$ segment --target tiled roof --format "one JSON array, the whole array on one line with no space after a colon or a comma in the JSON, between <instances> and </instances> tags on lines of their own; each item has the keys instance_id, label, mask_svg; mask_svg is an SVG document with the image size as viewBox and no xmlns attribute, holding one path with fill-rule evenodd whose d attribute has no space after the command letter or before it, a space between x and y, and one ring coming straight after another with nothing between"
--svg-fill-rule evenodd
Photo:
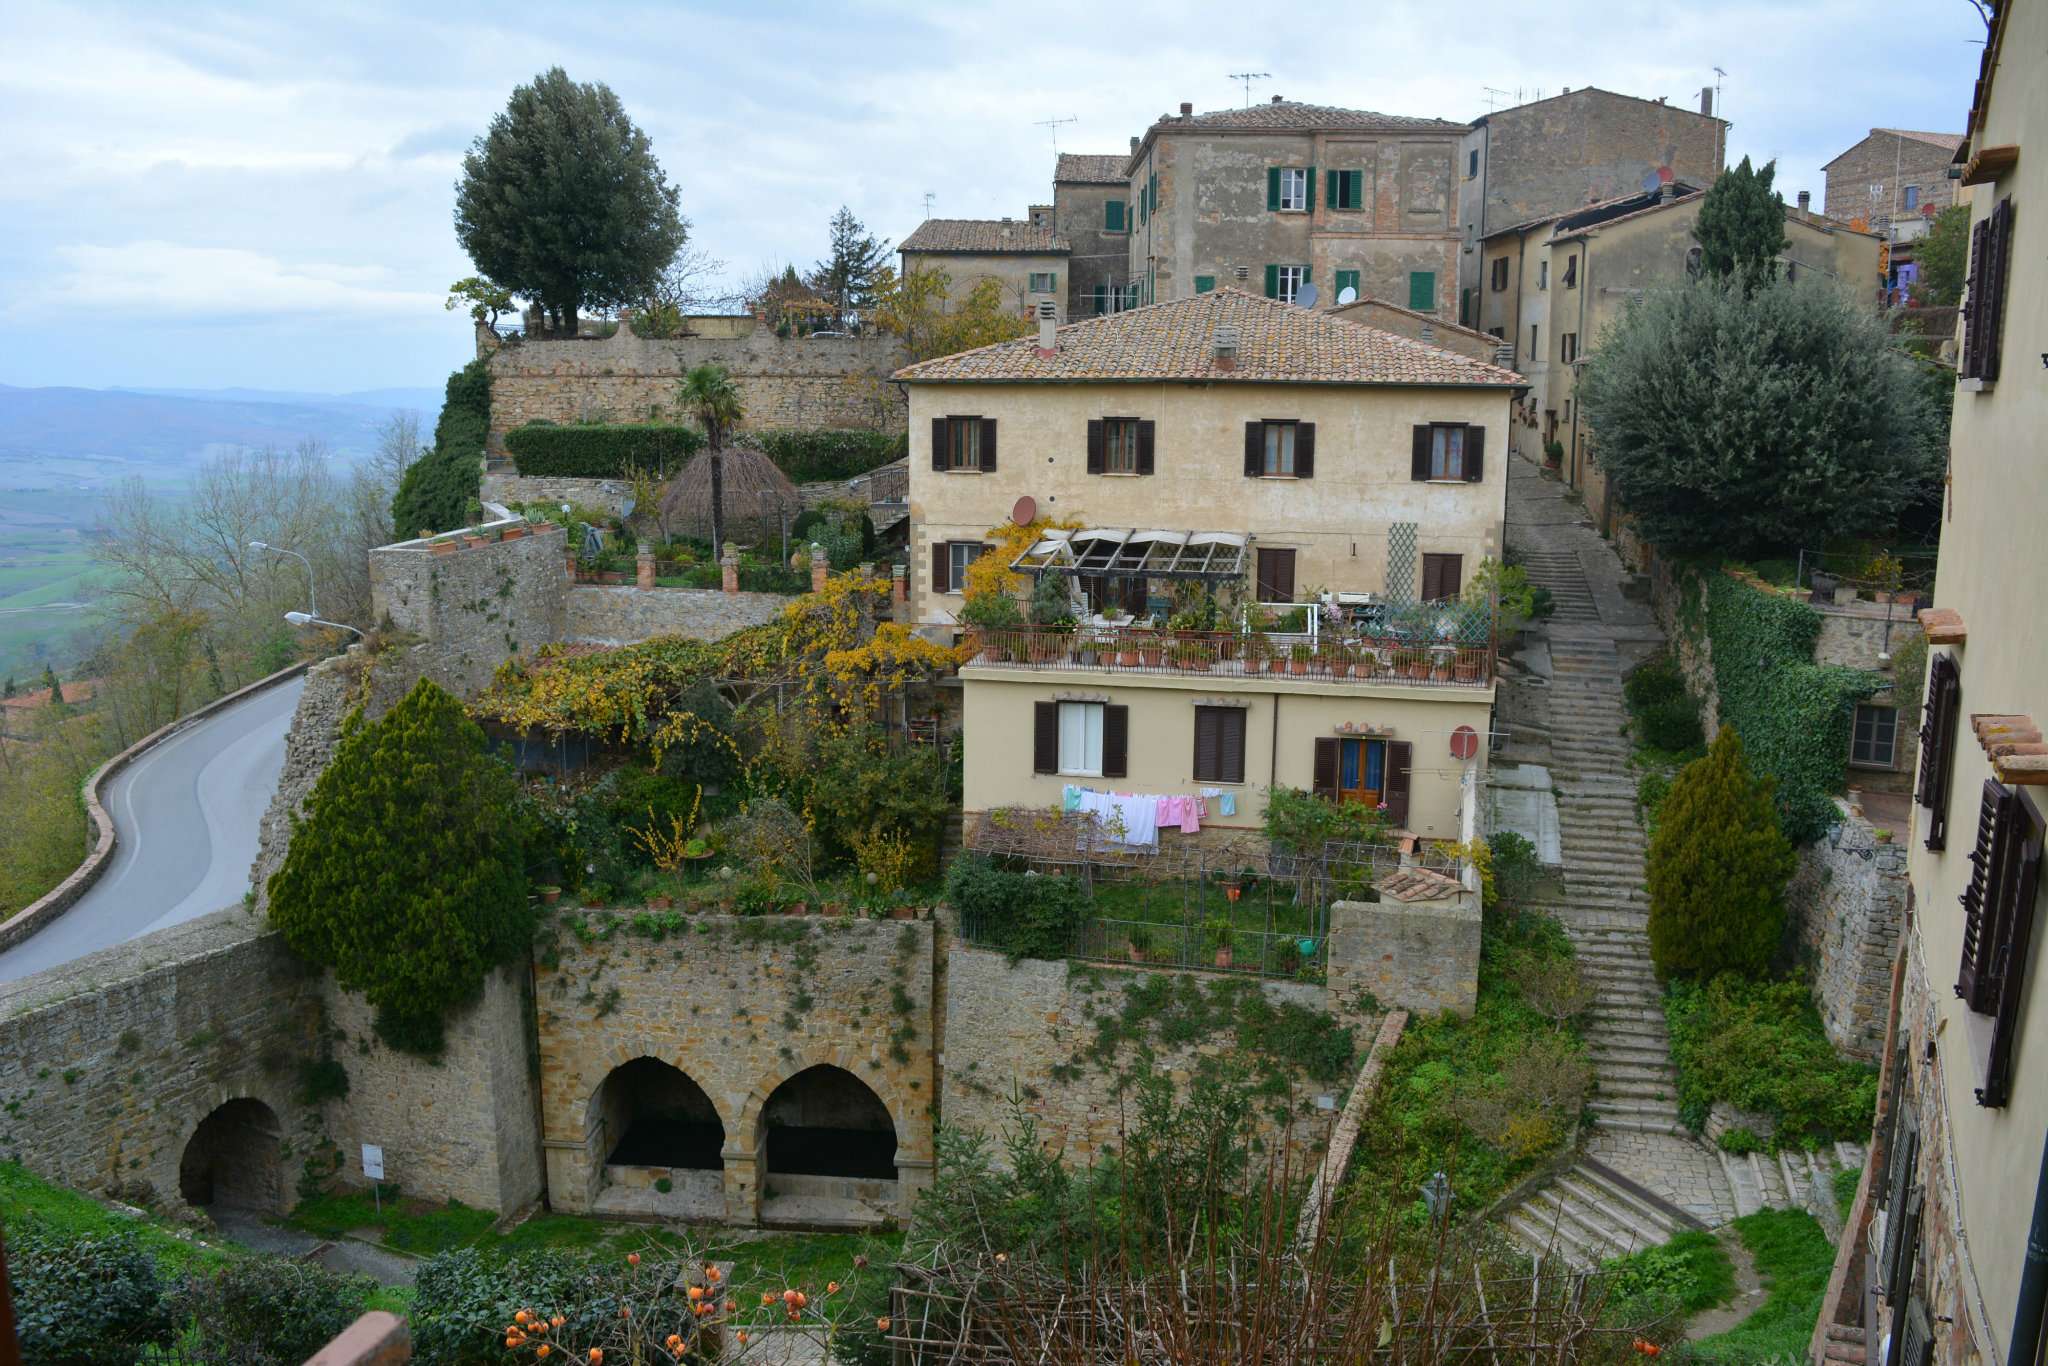
<instances>
[{"instance_id":1,"label":"tiled roof","mask_svg":"<svg viewBox=\"0 0 2048 1366\"><path fill-rule=\"evenodd\" d=\"M1418 867L1402 867L1387 875L1377 883L1377 890L1384 896L1390 896L1399 901L1408 902L1443 899L1457 895L1465 889L1459 881L1442 873Z\"/></svg>"},{"instance_id":2,"label":"tiled roof","mask_svg":"<svg viewBox=\"0 0 2048 1366\"><path fill-rule=\"evenodd\" d=\"M1706 191L1694 190L1671 198L1658 197L1641 208L1574 227L1561 222L1553 232L1553 240L1561 240L1581 236L1617 224L1629 221L1676 206L1691 203L1703 197Z\"/></svg>"},{"instance_id":3,"label":"tiled roof","mask_svg":"<svg viewBox=\"0 0 2048 1366\"><path fill-rule=\"evenodd\" d=\"M1155 128L1190 127L1209 129L1280 130L1299 129L1393 129L1463 131L1465 123L1287 101L1271 101L1243 108L1206 112L1189 117L1165 116Z\"/></svg>"},{"instance_id":4,"label":"tiled roof","mask_svg":"<svg viewBox=\"0 0 2048 1366\"><path fill-rule=\"evenodd\" d=\"M1034 226L1029 220L928 219L899 244L899 251L908 252L992 254L1015 253L1034 254L1067 253L1070 245L1049 227Z\"/></svg>"},{"instance_id":5,"label":"tiled roof","mask_svg":"<svg viewBox=\"0 0 2048 1366\"><path fill-rule=\"evenodd\" d=\"M1058 329L1053 354L1042 357L1032 336L914 364L895 373L898 380L932 382L1109 382L1183 380L1210 382L1496 386L1521 386L1526 382L1516 373L1386 331L1227 288L1196 296L1071 323ZM1214 340L1218 327L1235 327L1238 337L1235 365L1226 369L1215 364Z\"/></svg>"},{"instance_id":6,"label":"tiled roof","mask_svg":"<svg viewBox=\"0 0 2048 1366\"><path fill-rule=\"evenodd\" d=\"M1876 134L1884 134L1922 142L1953 153L1963 140L1963 134L1886 128L1878 128L1871 131Z\"/></svg>"},{"instance_id":7,"label":"tiled roof","mask_svg":"<svg viewBox=\"0 0 2048 1366\"><path fill-rule=\"evenodd\" d=\"M1407 315L1445 332L1462 334L1494 345L1503 340L1477 329L1442 320L1434 315L1402 305L1388 299L1367 295L1354 300L1351 304L1333 307L1330 311L1332 316L1347 318L1355 311L1361 313L1370 305Z\"/></svg>"},{"instance_id":8,"label":"tiled roof","mask_svg":"<svg viewBox=\"0 0 2048 1366\"><path fill-rule=\"evenodd\" d=\"M1123 169L1128 159L1128 154L1090 154L1058 153L1054 183L1124 184L1127 179Z\"/></svg>"}]
</instances>

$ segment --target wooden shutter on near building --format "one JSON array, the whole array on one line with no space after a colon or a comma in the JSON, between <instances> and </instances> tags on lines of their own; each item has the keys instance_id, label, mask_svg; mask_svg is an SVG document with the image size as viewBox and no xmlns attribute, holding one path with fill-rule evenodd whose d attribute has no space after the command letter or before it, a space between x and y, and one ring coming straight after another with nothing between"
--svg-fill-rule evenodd
<instances>
[{"instance_id":1,"label":"wooden shutter on near building","mask_svg":"<svg viewBox=\"0 0 2048 1366\"><path fill-rule=\"evenodd\" d=\"M1265 425L1259 421L1246 421L1245 428L1244 472L1247 477L1260 477L1263 471L1264 443L1263 430Z\"/></svg>"},{"instance_id":2,"label":"wooden shutter on near building","mask_svg":"<svg viewBox=\"0 0 2048 1366\"><path fill-rule=\"evenodd\" d=\"M2004 835L2010 851L1993 922L1990 958L1994 1004L1993 1029L1983 1086L1976 1088L1977 1103L1991 1109L2004 1106L2010 1098L2010 1083L2020 1012L2027 984L2026 976L2043 846L2043 824L2040 814L2025 793L2013 792L2013 807Z\"/></svg>"},{"instance_id":3,"label":"wooden shutter on near building","mask_svg":"<svg viewBox=\"0 0 2048 1366\"><path fill-rule=\"evenodd\" d=\"M1905 1311L1894 1325L1896 1344L1885 1366L1932 1366L1934 1355L1934 1342L1929 1314L1922 1299L1917 1295L1910 1298Z\"/></svg>"},{"instance_id":4,"label":"wooden shutter on near building","mask_svg":"<svg viewBox=\"0 0 2048 1366\"><path fill-rule=\"evenodd\" d=\"M1269 211L1277 211L1280 206L1280 180L1281 170L1277 167L1269 167L1267 174L1267 202L1266 206Z\"/></svg>"},{"instance_id":5,"label":"wooden shutter on near building","mask_svg":"<svg viewBox=\"0 0 2048 1366\"><path fill-rule=\"evenodd\" d=\"M1315 442L1315 424L1311 422L1296 422L1295 427L1295 477L1305 479L1314 477Z\"/></svg>"},{"instance_id":6,"label":"wooden shutter on near building","mask_svg":"<svg viewBox=\"0 0 2048 1366\"><path fill-rule=\"evenodd\" d=\"M1278 264L1267 264L1264 268L1264 298L1278 298Z\"/></svg>"},{"instance_id":7,"label":"wooden shutter on near building","mask_svg":"<svg viewBox=\"0 0 2048 1366\"><path fill-rule=\"evenodd\" d=\"M1245 713L1241 707L1197 706L1195 710L1194 745L1194 776L1197 781L1239 783L1243 782L1244 766Z\"/></svg>"},{"instance_id":8,"label":"wooden shutter on near building","mask_svg":"<svg viewBox=\"0 0 2048 1366\"><path fill-rule=\"evenodd\" d=\"M1333 801L1337 799L1339 775L1339 741L1334 737L1319 737L1314 740L1312 779L1312 790L1313 794Z\"/></svg>"},{"instance_id":9,"label":"wooden shutter on near building","mask_svg":"<svg viewBox=\"0 0 2048 1366\"><path fill-rule=\"evenodd\" d=\"M1102 775L1107 778L1127 777L1128 763L1128 706L1106 703L1103 707L1102 746Z\"/></svg>"},{"instance_id":10,"label":"wooden shutter on near building","mask_svg":"<svg viewBox=\"0 0 2048 1366\"><path fill-rule=\"evenodd\" d=\"M1059 703L1050 701L1034 702L1033 769L1034 773L1049 774L1058 772L1059 728Z\"/></svg>"},{"instance_id":11,"label":"wooden shutter on near building","mask_svg":"<svg viewBox=\"0 0 2048 1366\"><path fill-rule=\"evenodd\" d=\"M1432 447L1432 427L1428 424L1415 424L1412 429L1411 481L1426 482L1430 478Z\"/></svg>"},{"instance_id":12,"label":"wooden shutter on near building","mask_svg":"<svg viewBox=\"0 0 2048 1366\"><path fill-rule=\"evenodd\" d=\"M1255 570L1255 591L1257 599L1262 602L1293 602L1295 593L1295 567L1296 553L1293 549L1261 548L1256 551Z\"/></svg>"},{"instance_id":13,"label":"wooden shutter on near building","mask_svg":"<svg viewBox=\"0 0 2048 1366\"><path fill-rule=\"evenodd\" d=\"M1105 469L1105 422L1100 419L1089 419L1086 425L1086 471L1091 474L1102 474Z\"/></svg>"},{"instance_id":14,"label":"wooden shutter on near building","mask_svg":"<svg viewBox=\"0 0 2048 1366\"><path fill-rule=\"evenodd\" d=\"M1139 420L1137 428L1136 471L1139 475L1150 475L1154 473L1155 448L1155 420Z\"/></svg>"},{"instance_id":15,"label":"wooden shutter on near building","mask_svg":"<svg viewBox=\"0 0 2048 1366\"><path fill-rule=\"evenodd\" d=\"M1955 991L1971 1010L1988 1014L1993 1007L1991 953L1996 935L1990 922L2000 901L2000 884L2008 852L2004 835L2011 816L2012 794L1999 782L1987 779L1983 785L1976 839L1969 858L1973 870L1960 899L1964 913L1961 960Z\"/></svg>"},{"instance_id":16,"label":"wooden shutter on near building","mask_svg":"<svg viewBox=\"0 0 2048 1366\"><path fill-rule=\"evenodd\" d=\"M1484 446L1485 428L1469 425L1465 428L1463 450L1463 477L1468 482L1479 482L1483 479L1484 465Z\"/></svg>"},{"instance_id":17,"label":"wooden shutter on near building","mask_svg":"<svg viewBox=\"0 0 2048 1366\"><path fill-rule=\"evenodd\" d=\"M1904 1303L1907 1289L1897 1272L1902 1263L1910 1270L1910 1250L1901 1252L1909 1232L1915 1234L1913 1205L1918 1196L1914 1181L1919 1147L1919 1131L1916 1116L1909 1109L1903 1113L1897 1130L1887 1182L1886 1222L1878 1269L1887 1303L1895 1306Z\"/></svg>"},{"instance_id":18,"label":"wooden shutter on near building","mask_svg":"<svg viewBox=\"0 0 2048 1366\"><path fill-rule=\"evenodd\" d=\"M933 470L942 472L948 469L948 451L947 447L948 427L947 419L935 416L932 420L932 453L931 462Z\"/></svg>"},{"instance_id":19,"label":"wooden shutter on near building","mask_svg":"<svg viewBox=\"0 0 2048 1366\"><path fill-rule=\"evenodd\" d=\"M951 591L949 580L950 568L950 545L944 541L933 544L932 581L934 593L946 593Z\"/></svg>"},{"instance_id":20,"label":"wooden shutter on near building","mask_svg":"<svg viewBox=\"0 0 2048 1366\"><path fill-rule=\"evenodd\" d=\"M1939 852L1945 848L1955 732L1960 708L1960 673L1952 654L1936 655L1931 666L1919 738L1920 770L1915 799L1929 811L1926 848Z\"/></svg>"},{"instance_id":21,"label":"wooden shutter on near building","mask_svg":"<svg viewBox=\"0 0 2048 1366\"><path fill-rule=\"evenodd\" d=\"M1870 1158L1873 1166L1872 1195L1882 1207L1893 1197L1891 1180L1901 1129L1900 1117L1906 1103L1906 1079L1910 1065L1908 1049L1902 1038L1893 1055L1883 1094L1883 1111L1879 1119L1877 1148Z\"/></svg>"},{"instance_id":22,"label":"wooden shutter on near building","mask_svg":"<svg viewBox=\"0 0 2048 1366\"><path fill-rule=\"evenodd\" d=\"M980 469L986 472L994 472L997 468L997 420L993 418L980 418L981 428Z\"/></svg>"},{"instance_id":23,"label":"wooden shutter on near building","mask_svg":"<svg viewBox=\"0 0 2048 1366\"><path fill-rule=\"evenodd\" d=\"M1410 813L1411 773L1413 758L1413 746L1411 742L1387 741L1386 745L1385 762L1386 767L1384 800L1390 822L1397 829L1407 827Z\"/></svg>"}]
</instances>

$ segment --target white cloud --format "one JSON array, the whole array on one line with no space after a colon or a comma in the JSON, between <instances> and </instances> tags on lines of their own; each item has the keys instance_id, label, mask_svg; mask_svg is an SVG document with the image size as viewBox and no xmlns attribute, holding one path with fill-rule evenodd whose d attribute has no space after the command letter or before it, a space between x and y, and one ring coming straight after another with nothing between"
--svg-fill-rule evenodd
<instances>
[{"instance_id":1,"label":"white cloud","mask_svg":"<svg viewBox=\"0 0 2048 1366\"><path fill-rule=\"evenodd\" d=\"M54 250L61 269L39 295L23 300L24 308L114 312L156 321L302 319L309 325L339 318L417 318L441 311L443 296L393 286L388 268L325 261L291 264L258 252L239 248L199 247L159 241L139 241L116 245L71 244Z\"/></svg>"}]
</instances>

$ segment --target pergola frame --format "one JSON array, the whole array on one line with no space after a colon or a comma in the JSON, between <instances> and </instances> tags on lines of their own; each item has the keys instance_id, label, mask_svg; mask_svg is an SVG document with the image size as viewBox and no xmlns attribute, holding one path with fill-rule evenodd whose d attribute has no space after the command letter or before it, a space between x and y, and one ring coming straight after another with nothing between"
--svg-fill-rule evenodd
<instances>
[{"instance_id":1,"label":"pergola frame","mask_svg":"<svg viewBox=\"0 0 2048 1366\"><path fill-rule=\"evenodd\" d=\"M1125 529L1089 528L1074 530L1052 530L1016 557L1009 569L1034 576L1042 574L1133 576L1174 579L1239 580L1245 576L1250 537L1236 533Z\"/></svg>"}]
</instances>

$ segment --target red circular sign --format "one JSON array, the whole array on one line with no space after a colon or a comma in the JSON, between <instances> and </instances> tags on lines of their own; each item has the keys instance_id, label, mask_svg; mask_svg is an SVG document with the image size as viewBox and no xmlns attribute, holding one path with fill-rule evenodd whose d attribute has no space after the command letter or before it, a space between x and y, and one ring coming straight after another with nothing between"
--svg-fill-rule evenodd
<instances>
[{"instance_id":1,"label":"red circular sign","mask_svg":"<svg viewBox=\"0 0 2048 1366\"><path fill-rule=\"evenodd\" d=\"M1014 524L1021 526L1029 526L1036 519L1036 506L1033 498L1027 495L1019 498L1014 505L1011 515Z\"/></svg>"},{"instance_id":2,"label":"red circular sign","mask_svg":"<svg viewBox=\"0 0 2048 1366\"><path fill-rule=\"evenodd\" d=\"M1461 725L1452 732L1450 739L1450 749L1453 757L1462 760L1470 760L1476 755L1478 747L1478 736L1475 730L1468 725Z\"/></svg>"}]
</instances>

